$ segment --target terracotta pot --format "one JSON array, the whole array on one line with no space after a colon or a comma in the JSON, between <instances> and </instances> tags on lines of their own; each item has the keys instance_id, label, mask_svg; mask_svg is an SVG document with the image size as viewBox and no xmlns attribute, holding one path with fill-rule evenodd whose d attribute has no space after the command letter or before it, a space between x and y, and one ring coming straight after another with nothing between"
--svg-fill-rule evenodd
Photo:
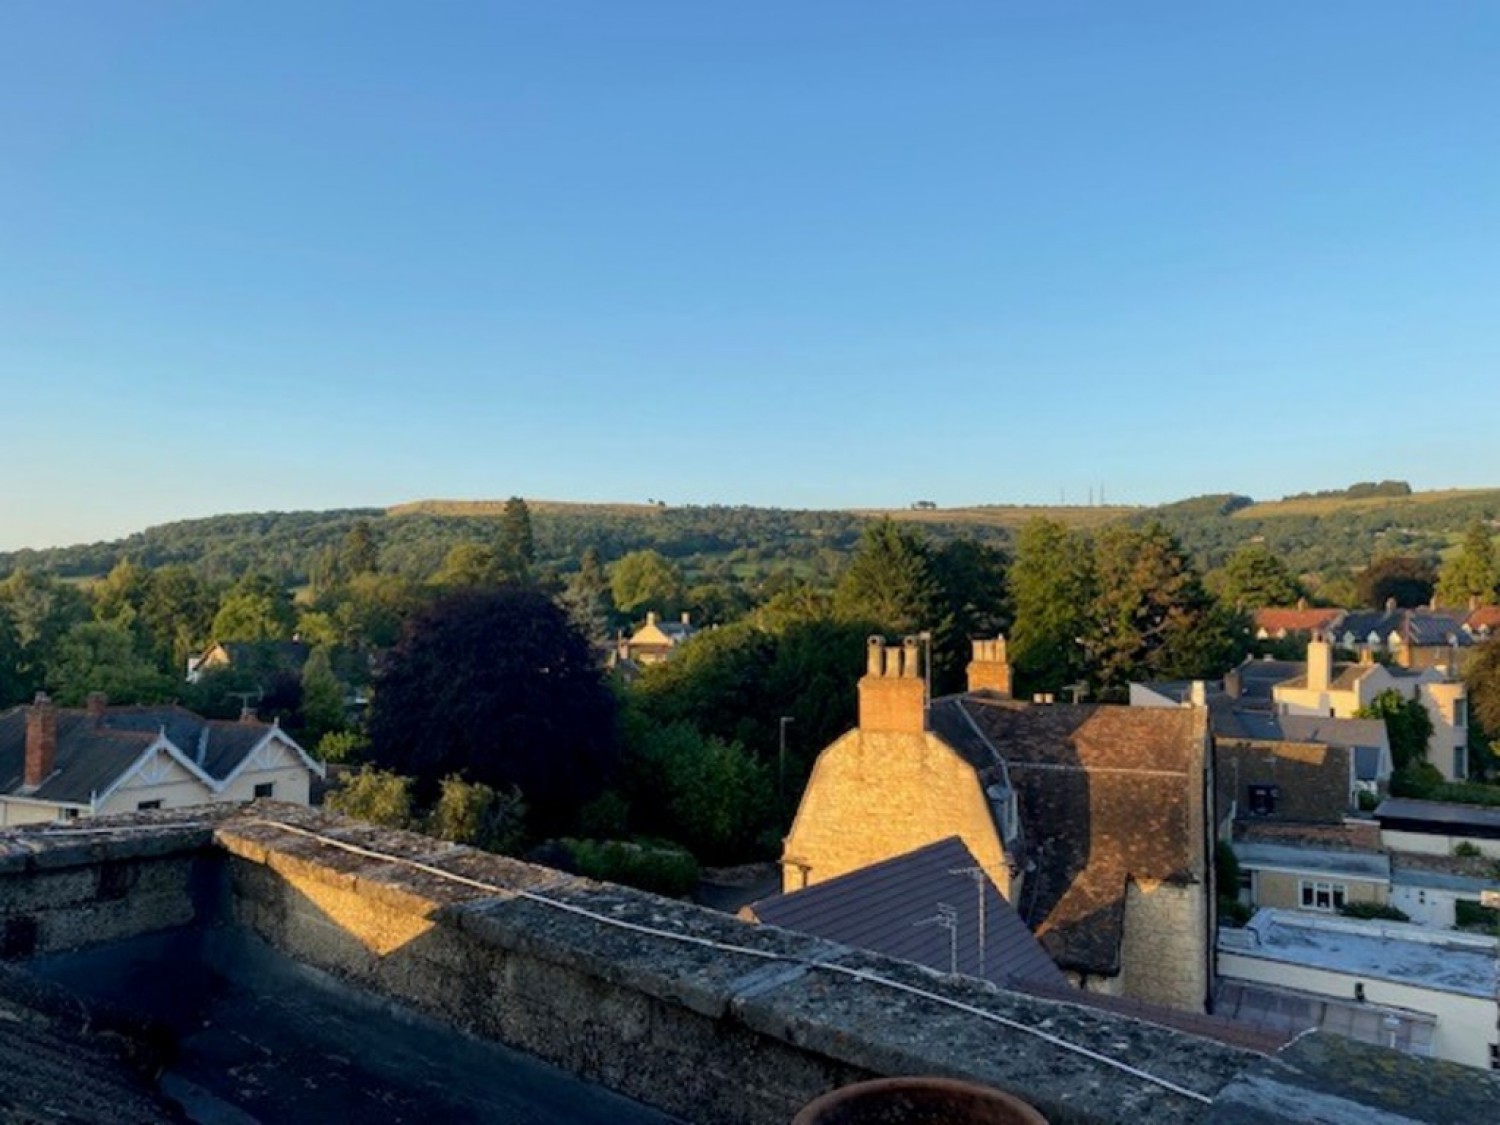
<instances>
[{"instance_id":1,"label":"terracotta pot","mask_svg":"<svg viewBox=\"0 0 1500 1125\"><path fill-rule=\"evenodd\" d=\"M1047 1125L1046 1119L1032 1106L1001 1090L973 1083L942 1078L896 1077L857 1083L827 1093L805 1106L794 1119L791 1125Z\"/></svg>"}]
</instances>

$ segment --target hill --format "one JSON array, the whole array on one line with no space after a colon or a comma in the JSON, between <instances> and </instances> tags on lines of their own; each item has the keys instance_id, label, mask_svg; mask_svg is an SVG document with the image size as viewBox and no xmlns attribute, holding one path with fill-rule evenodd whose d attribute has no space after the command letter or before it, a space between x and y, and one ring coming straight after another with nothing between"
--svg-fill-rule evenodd
<instances>
[{"instance_id":1,"label":"hill","mask_svg":"<svg viewBox=\"0 0 1500 1125\"><path fill-rule=\"evenodd\" d=\"M1475 489L1370 495L1369 488L1395 488L1397 481L1377 486L1358 485L1344 492L1258 502L1237 494L1210 494L1150 508L1065 506L981 505L959 508L822 510L529 500L540 565L564 573L589 546L607 562L633 550L652 548L684 565L691 578L766 576L778 572L825 579L837 572L868 520L885 517L918 524L936 542L966 535L1002 545L1029 519L1043 517L1088 531L1118 520L1163 523L1178 536L1204 570L1221 565L1237 548L1263 542L1300 574L1344 576L1383 553L1442 554L1474 519L1500 517L1500 489ZM155 526L117 541L0 554L0 575L22 566L80 579L105 573L123 557L150 567L180 563L221 581L255 569L304 582L320 552L337 547L357 521L368 522L375 536L383 568L421 578L433 573L457 542L498 539L504 500L422 500L384 508L233 514Z\"/></svg>"}]
</instances>

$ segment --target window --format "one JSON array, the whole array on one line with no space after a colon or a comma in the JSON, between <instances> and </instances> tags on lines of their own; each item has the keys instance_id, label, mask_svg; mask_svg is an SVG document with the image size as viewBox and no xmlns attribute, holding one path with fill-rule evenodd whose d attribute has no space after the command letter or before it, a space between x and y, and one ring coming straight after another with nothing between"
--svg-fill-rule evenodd
<instances>
[{"instance_id":1,"label":"window","mask_svg":"<svg viewBox=\"0 0 1500 1125\"><path fill-rule=\"evenodd\" d=\"M1490 1064L1491 1070L1500 1070L1500 1044L1489 1044Z\"/></svg>"},{"instance_id":2,"label":"window","mask_svg":"<svg viewBox=\"0 0 1500 1125\"><path fill-rule=\"evenodd\" d=\"M79 814L79 810L75 808L64 808L61 813L63 820L74 820L78 818Z\"/></svg>"},{"instance_id":3,"label":"window","mask_svg":"<svg viewBox=\"0 0 1500 1125\"><path fill-rule=\"evenodd\" d=\"M1454 725L1457 727L1467 727L1468 712L1467 701L1465 698L1460 698L1454 701Z\"/></svg>"},{"instance_id":4,"label":"window","mask_svg":"<svg viewBox=\"0 0 1500 1125\"><path fill-rule=\"evenodd\" d=\"M158 799L138 802L137 811L148 811L162 808L162 801Z\"/></svg>"},{"instance_id":5,"label":"window","mask_svg":"<svg viewBox=\"0 0 1500 1125\"><path fill-rule=\"evenodd\" d=\"M1269 816L1275 813L1277 801L1279 796L1279 787L1274 785L1252 784L1249 788L1249 805L1250 813L1255 816Z\"/></svg>"},{"instance_id":6,"label":"window","mask_svg":"<svg viewBox=\"0 0 1500 1125\"><path fill-rule=\"evenodd\" d=\"M1453 775L1456 780L1462 781L1467 778L1467 755L1465 746L1454 746L1453 751Z\"/></svg>"},{"instance_id":7,"label":"window","mask_svg":"<svg viewBox=\"0 0 1500 1125\"><path fill-rule=\"evenodd\" d=\"M1347 885L1321 881L1299 880L1301 907L1305 909L1327 912L1335 912L1344 906L1347 900Z\"/></svg>"},{"instance_id":8,"label":"window","mask_svg":"<svg viewBox=\"0 0 1500 1125\"><path fill-rule=\"evenodd\" d=\"M257 799L266 798L272 798L274 795L274 782L267 782L254 785L253 797Z\"/></svg>"}]
</instances>

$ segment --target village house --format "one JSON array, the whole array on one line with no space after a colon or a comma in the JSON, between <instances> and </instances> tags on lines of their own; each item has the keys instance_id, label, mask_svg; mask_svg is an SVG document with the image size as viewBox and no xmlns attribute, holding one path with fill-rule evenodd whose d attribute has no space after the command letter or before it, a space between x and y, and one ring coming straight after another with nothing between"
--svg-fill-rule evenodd
<instances>
[{"instance_id":1,"label":"village house","mask_svg":"<svg viewBox=\"0 0 1500 1125\"><path fill-rule=\"evenodd\" d=\"M207 720L180 707L110 707L102 694L94 693L84 708L59 708L43 693L31 704L0 713L0 826L73 819L115 813L267 798L307 805L313 777L323 777L324 766L309 756L279 725L262 723L247 712L239 721Z\"/></svg>"},{"instance_id":2,"label":"village house","mask_svg":"<svg viewBox=\"0 0 1500 1125\"><path fill-rule=\"evenodd\" d=\"M1104 705L1026 704L1010 699L1011 677L1003 639L975 642L968 692L927 702L917 640L893 646L871 638L866 675L859 682L859 724L820 753L783 850L784 891L811 886L956 835L1074 983L1088 989L1202 1012L1210 991L1212 904L1212 779L1206 708L1151 709Z\"/></svg>"},{"instance_id":3,"label":"village house","mask_svg":"<svg viewBox=\"0 0 1500 1125\"><path fill-rule=\"evenodd\" d=\"M691 623L690 615L684 611L679 621L661 622L655 612L648 612L646 620L630 637L618 639L610 662L612 666L646 666L664 661L670 657L675 649L696 634L697 630Z\"/></svg>"}]
</instances>

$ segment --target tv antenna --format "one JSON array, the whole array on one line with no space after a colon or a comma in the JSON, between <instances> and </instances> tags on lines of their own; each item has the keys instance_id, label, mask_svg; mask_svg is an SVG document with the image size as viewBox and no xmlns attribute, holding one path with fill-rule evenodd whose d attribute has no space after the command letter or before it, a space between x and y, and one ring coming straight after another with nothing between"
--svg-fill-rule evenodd
<instances>
[{"instance_id":1,"label":"tv antenna","mask_svg":"<svg viewBox=\"0 0 1500 1125\"><path fill-rule=\"evenodd\" d=\"M957 909L947 903L939 902L936 907L936 916L914 922L913 927L935 925L948 931L950 948L950 975L958 975L958 959L957 936L958 928Z\"/></svg>"}]
</instances>

